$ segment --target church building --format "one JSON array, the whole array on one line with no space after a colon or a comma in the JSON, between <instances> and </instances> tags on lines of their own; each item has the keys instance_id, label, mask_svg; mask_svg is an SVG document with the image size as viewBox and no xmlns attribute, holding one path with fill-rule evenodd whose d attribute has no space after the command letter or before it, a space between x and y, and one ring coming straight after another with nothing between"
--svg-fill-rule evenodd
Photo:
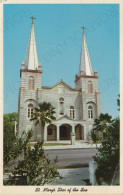
<instances>
[{"instance_id":1,"label":"church building","mask_svg":"<svg viewBox=\"0 0 123 195\"><path fill-rule=\"evenodd\" d=\"M22 64L20 72L21 84L19 91L18 114L19 119L18 124L18 135L20 136L23 131L33 130L33 140L36 141L41 139L41 132L40 125L35 127L35 121L30 121L30 118L32 118L35 107L38 107L38 104L44 102L49 102L55 107L56 115L55 113L56 120L51 122L53 124L46 124L44 131L44 142L51 141L69 140L72 132L75 136L75 140L85 140L89 139L90 132L93 127L94 121L100 114L101 110L100 93L98 87L98 78L96 70L93 72L90 59L85 36L84 27L83 28L82 41L80 61L79 69L79 73L75 75L75 88L73 88L66 83L62 80L52 86L42 86L42 67L40 63L39 65L36 46L33 19L32 20L30 36L25 59Z\"/></svg>"}]
</instances>

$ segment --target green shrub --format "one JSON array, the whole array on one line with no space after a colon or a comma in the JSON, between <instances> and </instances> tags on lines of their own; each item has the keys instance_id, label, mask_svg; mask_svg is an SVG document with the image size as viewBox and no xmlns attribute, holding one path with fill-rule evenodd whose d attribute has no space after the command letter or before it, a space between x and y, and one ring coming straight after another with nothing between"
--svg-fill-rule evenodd
<instances>
[{"instance_id":1,"label":"green shrub","mask_svg":"<svg viewBox=\"0 0 123 195\"><path fill-rule=\"evenodd\" d=\"M13 171L14 177L11 177L8 183L6 184L11 185L45 185L43 184L48 183L51 181L55 179L59 176L59 172L58 174L55 164L50 161L45 155L44 150L42 147L43 142L39 142L34 145L34 148L31 148L31 146L29 146L26 148L26 152L24 156L24 159L19 162L17 168L15 168L14 173Z\"/></svg>"}]
</instances>

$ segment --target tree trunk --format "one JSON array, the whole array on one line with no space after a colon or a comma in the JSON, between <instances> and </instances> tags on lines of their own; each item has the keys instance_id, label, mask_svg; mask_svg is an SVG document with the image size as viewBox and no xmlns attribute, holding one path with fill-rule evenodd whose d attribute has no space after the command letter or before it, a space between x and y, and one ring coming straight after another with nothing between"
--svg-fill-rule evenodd
<instances>
[{"instance_id":1,"label":"tree trunk","mask_svg":"<svg viewBox=\"0 0 123 195\"><path fill-rule=\"evenodd\" d=\"M45 142L44 141L44 128L41 124L41 141Z\"/></svg>"}]
</instances>

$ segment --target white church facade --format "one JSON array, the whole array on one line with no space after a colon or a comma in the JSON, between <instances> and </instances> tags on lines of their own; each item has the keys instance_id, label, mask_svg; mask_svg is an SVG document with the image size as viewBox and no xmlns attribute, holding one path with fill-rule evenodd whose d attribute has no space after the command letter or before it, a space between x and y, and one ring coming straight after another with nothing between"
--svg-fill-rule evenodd
<instances>
[{"instance_id":1,"label":"white church facade","mask_svg":"<svg viewBox=\"0 0 123 195\"><path fill-rule=\"evenodd\" d=\"M79 74L76 74L75 79L75 88L71 87L62 80L52 86L42 86L42 66L38 62L38 58L35 39L34 28L34 24L32 20L30 37L25 59L20 70L21 84L19 91L18 114L18 136L24 131L33 130L33 140L36 141L41 138L41 131L40 126L35 126L35 122L30 120L32 117L34 111L34 107L37 107L39 103L46 102L50 102L55 108L56 115L55 113L56 120L51 122L53 124L46 124L44 131L44 142L51 141L69 140L72 132L75 136L75 140L87 140L89 137L90 131L93 127L95 117L96 119L100 114L101 110L100 93L98 87L98 79L97 72L92 70L89 54L85 37L84 27L83 29L83 33L81 54L80 59Z\"/></svg>"}]
</instances>

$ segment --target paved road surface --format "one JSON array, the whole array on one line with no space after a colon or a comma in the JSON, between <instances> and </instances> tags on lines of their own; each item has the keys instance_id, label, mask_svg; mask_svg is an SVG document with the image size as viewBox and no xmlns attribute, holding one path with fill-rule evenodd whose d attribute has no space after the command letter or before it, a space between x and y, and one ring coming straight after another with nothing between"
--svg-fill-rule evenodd
<instances>
[{"instance_id":1,"label":"paved road surface","mask_svg":"<svg viewBox=\"0 0 123 195\"><path fill-rule=\"evenodd\" d=\"M89 161L93 160L92 156L94 156L96 154L97 150L95 149L76 149L74 150L52 150L46 151L45 149L45 154L47 154L48 155L50 160L54 161L56 158L57 155L58 162L57 165L60 167L82 167L83 165L87 165Z\"/></svg>"}]
</instances>

